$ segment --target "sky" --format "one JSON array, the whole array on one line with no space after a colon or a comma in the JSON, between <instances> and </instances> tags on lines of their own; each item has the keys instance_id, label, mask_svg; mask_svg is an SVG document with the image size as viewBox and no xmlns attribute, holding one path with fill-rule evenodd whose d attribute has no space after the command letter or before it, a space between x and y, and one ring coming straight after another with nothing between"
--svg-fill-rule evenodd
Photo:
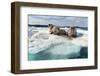
<instances>
[{"instance_id":1,"label":"sky","mask_svg":"<svg viewBox=\"0 0 100 76\"><path fill-rule=\"evenodd\" d=\"M28 24L35 25L44 25L53 24L59 26L74 26L87 27L88 25L88 17L84 17L72 16L58 16L44 15L29 15L28 18Z\"/></svg>"}]
</instances>

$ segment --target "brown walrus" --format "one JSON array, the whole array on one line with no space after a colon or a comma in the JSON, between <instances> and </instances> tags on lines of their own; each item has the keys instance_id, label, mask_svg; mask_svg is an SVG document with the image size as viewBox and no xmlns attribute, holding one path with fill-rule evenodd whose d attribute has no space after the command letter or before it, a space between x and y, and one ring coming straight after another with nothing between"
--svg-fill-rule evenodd
<instances>
[{"instance_id":1,"label":"brown walrus","mask_svg":"<svg viewBox=\"0 0 100 76\"><path fill-rule=\"evenodd\" d=\"M73 26L74 27L70 26L70 27L67 31L67 32L64 30L59 28L59 27L52 24L49 24L48 26L50 34L59 35L65 35L69 37L70 39L73 38L77 37L77 31L75 27Z\"/></svg>"},{"instance_id":2,"label":"brown walrus","mask_svg":"<svg viewBox=\"0 0 100 76\"><path fill-rule=\"evenodd\" d=\"M62 29L59 28L59 27L52 24L49 24L48 26L50 34L59 35L67 35L66 31Z\"/></svg>"},{"instance_id":3,"label":"brown walrus","mask_svg":"<svg viewBox=\"0 0 100 76\"><path fill-rule=\"evenodd\" d=\"M77 32L75 27L74 26L72 27L71 25L67 32L67 36L70 38L74 38L77 37Z\"/></svg>"}]
</instances>

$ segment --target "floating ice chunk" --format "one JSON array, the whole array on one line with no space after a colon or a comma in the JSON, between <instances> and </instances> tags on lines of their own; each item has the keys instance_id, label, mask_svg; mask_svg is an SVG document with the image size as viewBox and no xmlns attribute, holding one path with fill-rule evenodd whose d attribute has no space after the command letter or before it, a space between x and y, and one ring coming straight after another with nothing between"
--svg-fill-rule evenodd
<instances>
[{"instance_id":1,"label":"floating ice chunk","mask_svg":"<svg viewBox=\"0 0 100 76\"><path fill-rule=\"evenodd\" d=\"M82 37L76 38L72 40L67 39L67 37L57 36L58 35L49 34L48 30L46 29L48 28L41 30L40 31L40 27L39 30L37 30L35 31L39 31L33 34L32 35L29 39L29 53L35 54L41 51L47 50L47 52L49 48L49 52L53 54L65 54L63 55L67 54L65 55L74 54L76 53L76 56L78 54L79 55L80 48L82 48L79 46L87 46L87 41L85 41L87 38L87 31L79 30L78 31L78 32L83 34L84 35ZM59 50L59 48L62 48L62 50ZM86 36L85 38L84 34L86 34ZM71 45L69 44L72 43ZM32 29L31 31L33 31Z\"/></svg>"}]
</instances>

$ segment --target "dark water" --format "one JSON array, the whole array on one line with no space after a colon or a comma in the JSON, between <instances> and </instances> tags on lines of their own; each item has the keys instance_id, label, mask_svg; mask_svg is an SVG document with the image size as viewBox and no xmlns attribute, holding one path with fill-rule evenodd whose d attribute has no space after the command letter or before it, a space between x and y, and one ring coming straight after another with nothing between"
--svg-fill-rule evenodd
<instances>
[{"instance_id":1,"label":"dark water","mask_svg":"<svg viewBox=\"0 0 100 76\"><path fill-rule=\"evenodd\" d=\"M48 25L34 25L28 24L29 27L48 27ZM74 26L77 28L84 30L88 30L88 27L84 27ZM66 28L64 27L68 28L71 26L58 26L61 28Z\"/></svg>"},{"instance_id":2,"label":"dark water","mask_svg":"<svg viewBox=\"0 0 100 76\"><path fill-rule=\"evenodd\" d=\"M80 51L80 56L76 57L69 58L72 59L79 59L84 58L88 58L88 48L86 47L82 47Z\"/></svg>"},{"instance_id":3,"label":"dark water","mask_svg":"<svg viewBox=\"0 0 100 76\"><path fill-rule=\"evenodd\" d=\"M69 55L72 55L70 56L69 56L65 54L59 54L61 55L57 54L53 54L49 52L46 51L48 50L45 50L35 54L28 54L28 60L31 60L29 61L34 60L52 60L65 59L77 59L88 58L88 48L86 47L82 47L80 50L79 54L77 55L73 53ZM74 57L74 55L75 55L75 56Z\"/></svg>"}]
</instances>

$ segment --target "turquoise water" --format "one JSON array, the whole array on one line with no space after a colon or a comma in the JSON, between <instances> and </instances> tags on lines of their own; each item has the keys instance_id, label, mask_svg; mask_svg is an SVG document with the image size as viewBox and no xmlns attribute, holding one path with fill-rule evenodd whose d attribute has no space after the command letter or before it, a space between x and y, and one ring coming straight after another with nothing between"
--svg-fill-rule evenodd
<instances>
[{"instance_id":1,"label":"turquoise water","mask_svg":"<svg viewBox=\"0 0 100 76\"><path fill-rule=\"evenodd\" d=\"M79 46L71 43L65 44L67 43L63 43L63 44L53 46L55 45L53 45L50 47L44 50L42 50L39 52L35 54L29 53L28 54L28 60L52 60L65 59L75 59L84 58L88 58L88 48L86 47Z\"/></svg>"}]
</instances>

